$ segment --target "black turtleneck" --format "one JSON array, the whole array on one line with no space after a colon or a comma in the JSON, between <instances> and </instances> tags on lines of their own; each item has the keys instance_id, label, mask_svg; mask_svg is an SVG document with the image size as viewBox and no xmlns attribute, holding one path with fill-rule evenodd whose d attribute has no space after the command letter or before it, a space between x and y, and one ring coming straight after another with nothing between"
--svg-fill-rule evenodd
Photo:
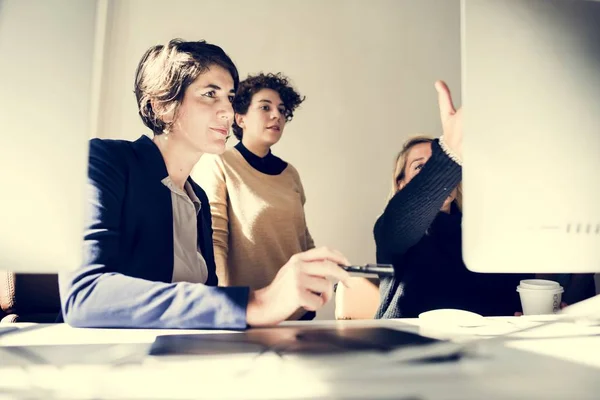
<instances>
[{"instance_id":1,"label":"black turtleneck","mask_svg":"<svg viewBox=\"0 0 600 400\"><path fill-rule=\"evenodd\" d=\"M246 161L255 169L262 173L270 175L279 175L284 171L288 164L284 161L272 154L271 149L265 157L260 157L253 153L245 147L241 141L234 148L239 151Z\"/></svg>"}]
</instances>

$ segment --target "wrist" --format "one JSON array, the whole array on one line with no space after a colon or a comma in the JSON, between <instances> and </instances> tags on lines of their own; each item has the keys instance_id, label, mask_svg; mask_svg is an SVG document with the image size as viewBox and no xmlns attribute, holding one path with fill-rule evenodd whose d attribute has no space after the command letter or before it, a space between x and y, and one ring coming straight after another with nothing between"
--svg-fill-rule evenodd
<instances>
[{"instance_id":1,"label":"wrist","mask_svg":"<svg viewBox=\"0 0 600 400\"><path fill-rule=\"evenodd\" d=\"M439 145L446 155L460 166L462 166L462 159L454 149L453 151L453 147L451 143L448 143L444 135L442 135L439 139Z\"/></svg>"},{"instance_id":2,"label":"wrist","mask_svg":"<svg viewBox=\"0 0 600 400\"><path fill-rule=\"evenodd\" d=\"M264 289L257 290L250 290L249 295L246 313L246 321L248 325L252 327L257 326L264 325Z\"/></svg>"}]
</instances>

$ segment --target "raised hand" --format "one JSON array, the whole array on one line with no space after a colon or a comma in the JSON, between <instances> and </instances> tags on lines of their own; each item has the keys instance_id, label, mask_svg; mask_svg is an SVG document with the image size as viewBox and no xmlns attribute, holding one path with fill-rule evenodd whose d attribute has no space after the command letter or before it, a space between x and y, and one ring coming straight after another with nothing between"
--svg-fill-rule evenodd
<instances>
[{"instance_id":1,"label":"raised hand","mask_svg":"<svg viewBox=\"0 0 600 400\"><path fill-rule=\"evenodd\" d=\"M453 104L451 94L449 89L444 81L436 81L435 86L438 96L439 107L441 120L443 131L444 142L455 155L462 159L462 140L463 136L462 113L462 108L456 110Z\"/></svg>"}]
</instances>

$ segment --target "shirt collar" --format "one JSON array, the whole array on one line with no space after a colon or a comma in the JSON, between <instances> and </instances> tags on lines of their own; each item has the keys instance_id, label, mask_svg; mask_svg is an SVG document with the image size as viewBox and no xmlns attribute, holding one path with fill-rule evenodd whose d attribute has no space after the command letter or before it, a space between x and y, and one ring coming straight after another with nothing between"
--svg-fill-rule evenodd
<instances>
[{"instance_id":1,"label":"shirt collar","mask_svg":"<svg viewBox=\"0 0 600 400\"><path fill-rule=\"evenodd\" d=\"M185 198L189 198L192 202L195 208L197 215L199 212L201 207L201 203L199 199L195 193L189 181L186 181L184 185L184 190L182 190L174 184L170 177L168 176L161 180L161 184L162 183L174 193Z\"/></svg>"},{"instance_id":2,"label":"shirt collar","mask_svg":"<svg viewBox=\"0 0 600 400\"><path fill-rule=\"evenodd\" d=\"M199 213L201 207L201 203L199 199L196 195L189 181L185 181L184 188L188 196L193 203L197 214Z\"/></svg>"}]
</instances>

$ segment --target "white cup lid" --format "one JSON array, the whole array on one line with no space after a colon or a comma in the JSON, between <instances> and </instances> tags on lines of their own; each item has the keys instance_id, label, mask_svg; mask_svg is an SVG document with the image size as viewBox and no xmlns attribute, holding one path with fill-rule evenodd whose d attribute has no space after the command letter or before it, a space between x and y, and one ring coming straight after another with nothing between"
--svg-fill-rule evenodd
<instances>
[{"instance_id":1,"label":"white cup lid","mask_svg":"<svg viewBox=\"0 0 600 400\"><path fill-rule=\"evenodd\" d=\"M524 292L538 296L541 295L545 296L546 295L552 295L564 292L564 288L560 286L548 289L532 289L527 287L517 286L516 291L520 293Z\"/></svg>"},{"instance_id":2,"label":"white cup lid","mask_svg":"<svg viewBox=\"0 0 600 400\"><path fill-rule=\"evenodd\" d=\"M541 279L530 279L526 280L520 280L520 287L523 289L546 290L554 290L560 288L560 284L554 281Z\"/></svg>"}]
</instances>

